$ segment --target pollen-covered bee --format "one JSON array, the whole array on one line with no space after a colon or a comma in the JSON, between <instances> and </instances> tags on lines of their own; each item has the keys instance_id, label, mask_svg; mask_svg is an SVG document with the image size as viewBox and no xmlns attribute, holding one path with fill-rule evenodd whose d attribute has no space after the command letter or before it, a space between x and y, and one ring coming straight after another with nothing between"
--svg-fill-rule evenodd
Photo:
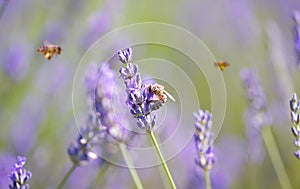
<instances>
[{"instance_id":1,"label":"pollen-covered bee","mask_svg":"<svg viewBox=\"0 0 300 189\"><path fill-rule=\"evenodd\" d=\"M50 42L46 41L44 41L43 44L43 46L37 49L37 52L40 53L44 54L44 57L49 60L53 57L52 56L56 54L57 55L61 54L62 49L61 48L60 46L51 44Z\"/></svg>"},{"instance_id":2,"label":"pollen-covered bee","mask_svg":"<svg viewBox=\"0 0 300 189\"><path fill-rule=\"evenodd\" d=\"M165 90L164 91L164 86L157 84L153 84L155 85L149 85L148 90L149 88L149 92L151 92L155 94L158 98L160 101L165 102L166 102L168 96L172 101L176 102L175 101L175 98L169 93Z\"/></svg>"},{"instance_id":3,"label":"pollen-covered bee","mask_svg":"<svg viewBox=\"0 0 300 189\"><path fill-rule=\"evenodd\" d=\"M220 68L221 72L222 71L229 66L231 65L226 61L221 60L216 62L215 61L215 66Z\"/></svg>"}]
</instances>

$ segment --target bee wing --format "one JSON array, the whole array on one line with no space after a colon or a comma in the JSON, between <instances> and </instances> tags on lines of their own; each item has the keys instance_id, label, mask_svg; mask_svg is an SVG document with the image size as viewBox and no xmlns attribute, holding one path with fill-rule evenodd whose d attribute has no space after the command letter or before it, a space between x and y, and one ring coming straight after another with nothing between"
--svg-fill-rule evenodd
<instances>
[{"instance_id":1,"label":"bee wing","mask_svg":"<svg viewBox=\"0 0 300 189\"><path fill-rule=\"evenodd\" d=\"M175 98L169 93L165 90L164 89L164 93L173 101L176 102Z\"/></svg>"},{"instance_id":2,"label":"bee wing","mask_svg":"<svg viewBox=\"0 0 300 189\"><path fill-rule=\"evenodd\" d=\"M46 46L53 46L53 44L46 40L44 42L43 40L43 45Z\"/></svg>"}]
</instances>

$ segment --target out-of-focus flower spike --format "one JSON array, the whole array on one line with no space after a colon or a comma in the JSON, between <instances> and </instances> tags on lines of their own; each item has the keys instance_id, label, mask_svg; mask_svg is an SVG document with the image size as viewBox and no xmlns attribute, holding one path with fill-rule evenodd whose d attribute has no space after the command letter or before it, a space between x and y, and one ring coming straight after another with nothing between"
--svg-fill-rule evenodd
<instances>
[{"instance_id":1,"label":"out-of-focus flower spike","mask_svg":"<svg viewBox=\"0 0 300 189\"><path fill-rule=\"evenodd\" d=\"M299 68L300 66L300 12L296 10L294 10L292 16L295 23L294 30L294 42L295 50L297 57L297 64Z\"/></svg>"},{"instance_id":2,"label":"out-of-focus flower spike","mask_svg":"<svg viewBox=\"0 0 300 189\"><path fill-rule=\"evenodd\" d=\"M244 116L245 123L247 130L247 134L249 141L248 146L249 144L249 155L251 160L259 163L263 160L264 156L264 149L262 144L261 129L265 126L270 125L272 118L269 113L267 109L267 99L259 76L256 69L245 69L240 70L240 77L243 83L246 95L249 102L249 106Z\"/></svg>"},{"instance_id":3,"label":"out-of-focus flower spike","mask_svg":"<svg viewBox=\"0 0 300 189\"><path fill-rule=\"evenodd\" d=\"M98 79L95 83L95 97L94 101L95 111L100 114L99 119L102 125L107 128L107 133L113 138L118 141L124 142L125 143L129 140L130 136L129 132L126 132L126 129L120 124L126 124L128 121L125 115L121 109L116 109L113 105L112 99L114 99L114 96L117 97L116 100L125 101L124 95L122 90L117 84L115 79L117 74L111 69L108 64L104 64L99 70L97 74ZM122 73L127 74L127 70L123 70ZM127 107L124 105L125 109Z\"/></svg>"}]
</instances>

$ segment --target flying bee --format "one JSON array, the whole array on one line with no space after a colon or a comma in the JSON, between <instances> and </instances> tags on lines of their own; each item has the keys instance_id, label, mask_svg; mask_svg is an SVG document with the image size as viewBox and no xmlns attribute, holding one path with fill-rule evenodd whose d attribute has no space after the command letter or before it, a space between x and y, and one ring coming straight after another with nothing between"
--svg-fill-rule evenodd
<instances>
[{"instance_id":1,"label":"flying bee","mask_svg":"<svg viewBox=\"0 0 300 189\"><path fill-rule=\"evenodd\" d=\"M226 61L221 60L216 62L215 61L215 66L220 68L221 72L222 71L229 66L231 65Z\"/></svg>"},{"instance_id":2,"label":"flying bee","mask_svg":"<svg viewBox=\"0 0 300 189\"><path fill-rule=\"evenodd\" d=\"M44 41L43 44L43 46L37 49L37 52L45 55L44 56L44 57L49 60L53 57L52 56L56 54L57 55L61 54L62 49L61 48L60 46L51 44L50 42L46 41Z\"/></svg>"},{"instance_id":3,"label":"flying bee","mask_svg":"<svg viewBox=\"0 0 300 189\"><path fill-rule=\"evenodd\" d=\"M164 91L164 86L157 84L151 85L150 83L149 88L149 92L153 92L158 98L161 101L166 102L167 97L168 97L173 101L175 102L175 98L169 93L165 90Z\"/></svg>"}]
</instances>

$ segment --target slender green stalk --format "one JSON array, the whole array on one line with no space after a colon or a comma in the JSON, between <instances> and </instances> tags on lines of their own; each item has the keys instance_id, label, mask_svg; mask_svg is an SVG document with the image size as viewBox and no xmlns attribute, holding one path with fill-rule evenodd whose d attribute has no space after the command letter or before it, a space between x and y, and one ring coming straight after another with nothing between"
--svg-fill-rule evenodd
<instances>
[{"instance_id":1,"label":"slender green stalk","mask_svg":"<svg viewBox=\"0 0 300 189\"><path fill-rule=\"evenodd\" d=\"M292 189L291 183L285 169L281 158L273 135L271 129L271 127L267 126L262 128L262 134L266 147L276 173L280 184L281 188L286 189Z\"/></svg>"},{"instance_id":2,"label":"slender green stalk","mask_svg":"<svg viewBox=\"0 0 300 189\"><path fill-rule=\"evenodd\" d=\"M161 166L159 170L160 176L160 177L162 181L163 188L168 188L169 186L169 180L166 175L165 172L164 168L162 167ZM160 139L161 138L157 137L156 138L157 143L160 143ZM163 147L162 145L160 149L163 151Z\"/></svg>"},{"instance_id":3,"label":"slender green stalk","mask_svg":"<svg viewBox=\"0 0 300 189\"><path fill-rule=\"evenodd\" d=\"M173 189L176 189L176 186L173 180L170 172L165 161L161 151L159 147L153 132L151 129L149 132L148 130L148 132L151 137L151 139L153 143L158 154L163 166L166 173L171 186L172 186Z\"/></svg>"},{"instance_id":4,"label":"slender green stalk","mask_svg":"<svg viewBox=\"0 0 300 189\"><path fill-rule=\"evenodd\" d=\"M64 177L58 186L57 189L61 189L65 184L69 178L70 176L76 168L77 166L77 164L73 164L65 175Z\"/></svg>"},{"instance_id":5,"label":"slender green stalk","mask_svg":"<svg viewBox=\"0 0 300 189\"><path fill-rule=\"evenodd\" d=\"M137 173L135 168L134 167L133 162L132 162L128 152L125 144L121 143L119 143L119 146L121 150L122 154L129 169L132 177L137 188L139 189L143 189L143 187L141 183L140 179Z\"/></svg>"},{"instance_id":6,"label":"slender green stalk","mask_svg":"<svg viewBox=\"0 0 300 189\"><path fill-rule=\"evenodd\" d=\"M203 171L205 172L205 177L206 189L211 189L210 175L210 174L209 170L207 170Z\"/></svg>"},{"instance_id":7,"label":"slender green stalk","mask_svg":"<svg viewBox=\"0 0 300 189\"><path fill-rule=\"evenodd\" d=\"M105 181L104 176L105 174L109 169L111 167L109 162L108 162L103 159L103 161L102 159L103 163L101 163L98 173L98 174L94 180L94 181L89 188L91 189L95 189L99 184L99 188L103 188L102 185L103 185L103 181Z\"/></svg>"}]
</instances>

